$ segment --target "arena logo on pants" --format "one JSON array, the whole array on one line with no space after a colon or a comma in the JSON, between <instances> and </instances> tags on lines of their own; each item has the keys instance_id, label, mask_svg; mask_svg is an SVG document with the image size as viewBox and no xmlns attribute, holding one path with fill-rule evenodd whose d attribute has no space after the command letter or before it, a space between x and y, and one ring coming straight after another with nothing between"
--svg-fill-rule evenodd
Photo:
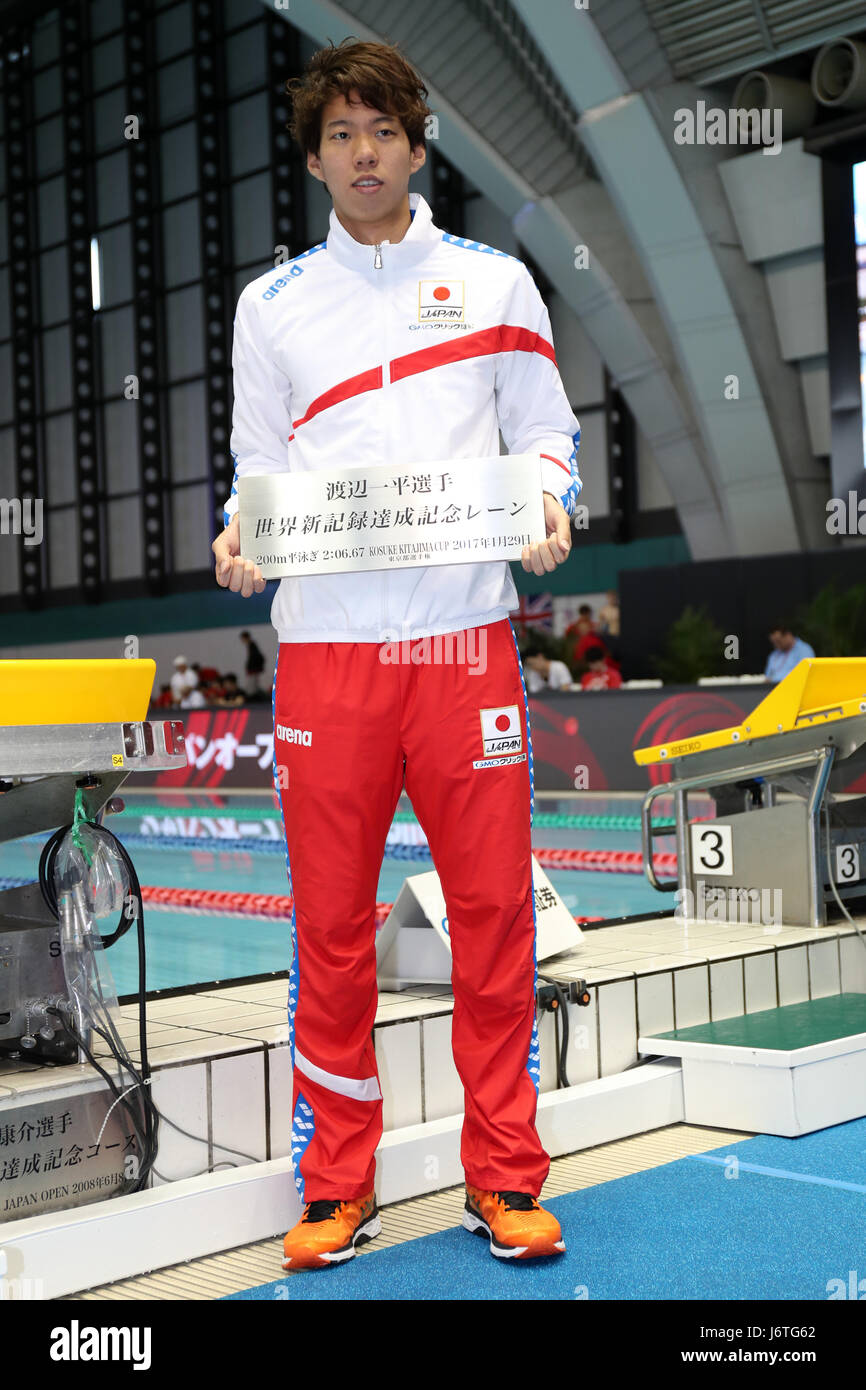
<instances>
[{"instance_id":1,"label":"arena logo on pants","mask_svg":"<svg viewBox=\"0 0 866 1390\"><path fill-rule=\"evenodd\" d=\"M305 746L311 746L312 735L311 731L288 727L278 723L275 727L277 737L287 742L301 744Z\"/></svg>"},{"instance_id":2,"label":"arena logo on pants","mask_svg":"<svg viewBox=\"0 0 866 1390\"><path fill-rule=\"evenodd\" d=\"M480 710L483 746L484 756L519 753L522 749L522 732L517 705Z\"/></svg>"}]
</instances>

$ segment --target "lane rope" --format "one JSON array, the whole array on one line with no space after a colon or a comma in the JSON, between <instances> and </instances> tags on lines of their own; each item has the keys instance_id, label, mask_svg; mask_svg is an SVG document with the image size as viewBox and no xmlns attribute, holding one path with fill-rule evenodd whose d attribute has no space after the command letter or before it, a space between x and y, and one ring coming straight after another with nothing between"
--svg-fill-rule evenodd
<instances>
[{"instance_id":1,"label":"lane rope","mask_svg":"<svg viewBox=\"0 0 866 1390\"><path fill-rule=\"evenodd\" d=\"M280 810L268 808L238 807L230 810L226 808L186 807L179 808L149 804L138 806L128 802L123 812L117 813L119 817L169 819L175 820L194 819L214 821L281 821ZM635 815L542 813L534 815L533 825L549 828L603 829L617 831L640 831L640 817ZM394 815L393 824L417 823L417 817L411 812L399 811ZM657 823L674 834L675 821Z\"/></svg>"},{"instance_id":2,"label":"lane rope","mask_svg":"<svg viewBox=\"0 0 866 1390\"><path fill-rule=\"evenodd\" d=\"M202 915L215 915L274 920L291 919L294 898L290 895L262 894L224 890L208 890L151 885L142 887L142 899L151 909L187 912ZM390 903L376 903L376 925L380 926L394 905ZM25 886L32 880L0 877L0 889ZM579 924L606 920L600 916L575 916L574 920Z\"/></svg>"},{"instance_id":3,"label":"lane rope","mask_svg":"<svg viewBox=\"0 0 866 1390\"><path fill-rule=\"evenodd\" d=\"M200 851L211 854L218 852L243 853L252 855L285 854L285 847L280 841L206 836L172 836L124 835L121 842L130 850L152 849L174 851ZM562 870L635 874L643 874L643 862L641 851L614 851L606 849L582 849L539 847L533 851L538 862L542 867ZM384 855L386 859L432 863L433 857L427 843L391 843L386 844ZM675 853L658 853L652 857L656 875L675 875L677 860Z\"/></svg>"}]
</instances>

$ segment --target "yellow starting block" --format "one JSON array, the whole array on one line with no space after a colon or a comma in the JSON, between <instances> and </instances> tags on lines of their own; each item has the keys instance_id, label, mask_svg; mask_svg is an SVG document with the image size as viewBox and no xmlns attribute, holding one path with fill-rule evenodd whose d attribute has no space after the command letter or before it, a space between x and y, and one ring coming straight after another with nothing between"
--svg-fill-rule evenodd
<instances>
[{"instance_id":1,"label":"yellow starting block","mask_svg":"<svg viewBox=\"0 0 866 1390\"><path fill-rule=\"evenodd\" d=\"M55 829L72 822L78 792L87 818L97 822L130 772L181 768L187 764L181 721L147 721L146 716L155 673L154 660L0 661L0 842ZM30 1028L32 1018L46 1020L46 1000L64 1000L68 992L60 951L54 948L60 930L36 883L0 890L0 964L11 967L0 973L0 1053L16 1052L26 1034L29 1060L76 1062L78 1054L61 1030Z\"/></svg>"},{"instance_id":2,"label":"yellow starting block","mask_svg":"<svg viewBox=\"0 0 866 1390\"><path fill-rule=\"evenodd\" d=\"M0 726L88 724L118 723L142 720L146 716L156 672L156 663L151 659L49 660L0 660Z\"/></svg>"},{"instance_id":3,"label":"yellow starting block","mask_svg":"<svg viewBox=\"0 0 866 1390\"><path fill-rule=\"evenodd\" d=\"M742 921L744 902L750 910L759 902L763 921L771 903L773 924L781 909L786 925L825 925L828 901L866 893L866 797L838 802L832 794L855 781L866 769L866 658L803 659L739 725L634 751L638 766L671 765L671 779L652 787L642 806L642 842L644 869L649 881L661 891L679 891L681 915L698 920L729 920ZM657 880L652 863L653 838L661 832L652 823L652 803L662 794L673 794L676 809L678 880L664 883ZM688 820L688 792L713 788L718 817L712 822Z\"/></svg>"},{"instance_id":4,"label":"yellow starting block","mask_svg":"<svg viewBox=\"0 0 866 1390\"><path fill-rule=\"evenodd\" d=\"M634 756L638 765L645 766L697 753L785 733L802 727L825 726L829 723L866 713L866 658L818 658L803 660L768 694L742 724L671 744L658 745L636 750Z\"/></svg>"}]
</instances>

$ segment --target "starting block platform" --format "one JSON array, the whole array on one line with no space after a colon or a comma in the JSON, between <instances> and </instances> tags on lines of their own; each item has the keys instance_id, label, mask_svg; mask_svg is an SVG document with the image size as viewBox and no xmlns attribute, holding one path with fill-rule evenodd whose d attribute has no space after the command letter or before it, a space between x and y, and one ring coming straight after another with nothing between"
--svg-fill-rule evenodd
<instances>
[{"instance_id":1,"label":"starting block platform","mask_svg":"<svg viewBox=\"0 0 866 1390\"><path fill-rule=\"evenodd\" d=\"M866 1115L866 993L843 993L638 1038L639 1053L681 1059L685 1121L692 1124L737 1128L792 1138Z\"/></svg>"},{"instance_id":2,"label":"starting block platform","mask_svg":"<svg viewBox=\"0 0 866 1390\"><path fill-rule=\"evenodd\" d=\"M642 806L642 856L646 877L660 892L680 891L680 911L689 920L730 921L729 906L749 901L772 904L773 921L812 927L827 925L827 904L834 900L844 914L842 898L866 895L866 796L839 801L837 794L866 774L866 658L817 658L802 660L738 725L634 751L635 762L656 775ZM653 867L653 840L665 830L652 824L653 803L663 793L675 797L677 880L659 882ZM689 819L688 793L708 789L716 803L716 818L708 822Z\"/></svg>"}]
</instances>

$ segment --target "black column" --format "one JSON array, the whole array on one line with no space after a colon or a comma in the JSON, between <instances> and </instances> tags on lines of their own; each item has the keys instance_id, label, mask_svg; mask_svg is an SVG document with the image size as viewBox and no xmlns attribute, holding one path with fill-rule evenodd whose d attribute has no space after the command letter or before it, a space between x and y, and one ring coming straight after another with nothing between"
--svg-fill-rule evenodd
<instances>
[{"instance_id":1,"label":"black column","mask_svg":"<svg viewBox=\"0 0 866 1390\"><path fill-rule=\"evenodd\" d=\"M214 535L223 529L223 511L233 480L233 465L229 445L231 424L230 349L234 304L232 280L233 262L229 172L229 137L225 85L225 42L222 31L222 5L215 0L195 0L193 7L194 43L194 69L197 100L197 142L205 359L205 380L208 462Z\"/></svg>"},{"instance_id":2,"label":"black column","mask_svg":"<svg viewBox=\"0 0 866 1390\"><path fill-rule=\"evenodd\" d=\"M99 602L107 575L105 523L105 484L101 410L97 411L96 402L102 394L95 340L91 254L91 241L96 231L95 194L93 183L91 124L92 101L86 68L89 32L89 7L79 2L60 9L62 55L63 121L69 276L73 441L78 501L77 540L83 596L87 602Z\"/></svg>"},{"instance_id":3,"label":"black column","mask_svg":"<svg viewBox=\"0 0 866 1390\"><path fill-rule=\"evenodd\" d=\"M124 13L124 42L130 127L125 132L129 161L129 178L133 255L133 311L136 355L135 372L139 382L139 400L129 402L129 408L136 410L141 479L142 524L144 531L144 574L148 592L155 597L165 591L171 553L170 460L168 445L166 384L168 375L164 328L161 218L152 211L160 200L155 46L150 6L142 0L128 0Z\"/></svg>"},{"instance_id":4,"label":"black column","mask_svg":"<svg viewBox=\"0 0 866 1390\"><path fill-rule=\"evenodd\" d=\"M824 158L822 168L825 280L826 290L830 387L833 496L847 500L849 491L854 490L861 498L866 495L866 474L864 470L863 422L861 397L856 248L854 230L854 199L852 165L847 161Z\"/></svg>"},{"instance_id":5,"label":"black column","mask_svg":"<svg viewBox=\"0 0 866 1390\"><path fill-rule=\"evenodd\" d=\"M289 254L282 259L291 259L309 248L306 212L306 190L308 175L304 156L289 134L290 102L285 86L287 79L302 75L299 33L283 18L275 14L267 18L267 85L269 106L270 156L273 221L276 246L287 248Z\"/></svg>"},{"instance_id":6,"label":"black column","mask_svg":"<svg viewBox=\"0 0 866 1390\"><path fill-rule=\"evenodd\" d=\"M40 358L35 349L35 329L39 320L38 297L40 278L38 257L29 258L39 243L35 210L35 165L32 118L32 84L29 33L23 26L6 29L0 49L5 75L3 98L7 152L7 197L12 364L15 440L15 484L18 502L44 500L44 456L38 442L37 424L41 394ZM23 599L27 608L40 608L46 584L46 546L25 545L23 533L18 539Z\"/></svg>"},{"instance_id":7,"label":"black column","mask_svg":"<svg viewBox=\"0 0 866 1390\"><path fill-rule=\"evenodd\" d=\"M633 416L621 392L614 386L609 373L605 369L605 408L608 463L608 481L610 524L610 540L617 543L633 540L633 522L638 509L636 491L637 468L636 463L636 434Z\"/></svg>"}]
</instances>

